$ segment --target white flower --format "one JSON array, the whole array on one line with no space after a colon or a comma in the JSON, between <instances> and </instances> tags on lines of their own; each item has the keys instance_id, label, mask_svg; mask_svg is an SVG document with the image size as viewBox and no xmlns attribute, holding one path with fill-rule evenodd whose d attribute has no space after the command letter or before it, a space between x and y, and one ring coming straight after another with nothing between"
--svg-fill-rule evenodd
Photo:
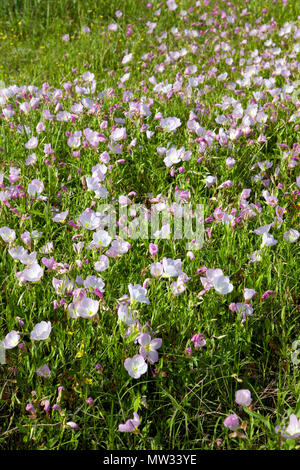
<instances>
[{"instance_id":1,"label":"white flower","mask_svg":"<svg viewBox=\"0 0 300 470\"><path fill-rule=\"evenodd\" d=\"M75 302L71 302L68 306L68 310L70 317L71 318L75 319L79 317L78 309L79 301Z\"/></svg>"},{"instance_id":2,"label":"white flower","mask_svg":"<svg viewBox=\"0 0 300 470\"><path fill-rule=\"evenodd\" d=\"M225 294L230 293L233 289L233 285L229 282L229 278L223 275L223 273L221 269L208 269L206 273L206 278L200 278L201 281L205 289L208 290L212 287L214 287L217 292L221 294Z\"/></svg>"},{"instance_id":3,"label":"white flower","mask_svg":"<svg viewBox=\"0 0 300 470\"><path fill-rule=\"evenodd\" d=\"M97 179L99 182L103 182L105 178L105 176L107 172L107 166L104 164L98 164L92 167L92 177Z\"/></svg>"},{"instance_id":4,"label":"white flower","mask_svg":"<svg viewBox=\"0 0 300 470\"><path fill-rule=\"evenodd\" d=\"M64 222L66 218L68 215L69 211L67 210L65 211L64 211L55 215L51 220L55 222Z\"/></svg>"},{"instance_id":5,"label":"white flower","mask_svg":"<svg viewBox=\"0 0 300 470\"><path fill-rule=\"evenodd\" d=\"M159 262L155 262L157 263L152 263L150 266L150 272L153 277L158 277L162 275L163 273L163 265Z\"/></svg>"},{"instance_id":6,"label":"white flower","mask_svg":"<svg viewBox=\"0 0 300 470\"><path fill-rule=\"evenodd\" d=\"M77 309L78 315L83 318L90 318L96 315L99 307L99 301L96 301L92 299L85 297L83 299L78 302Z\"/></svg>"},{"instance_id":7,"label":"white flower","mask_svg":"<svg viewBox=\"0 0 300 470\"><path fill-rule=\"evenodd\" d=\"M290 229L290 230L284 233L284 239L287 241L291 243L293 243L297 241L300 235L298 231L294 229Z\"/></svg>"},{"instance_id":8,"label":"white flower","mask_svg":"<svg viewBox=\"0 0 300 470\"><path fill-rule=\"evenodd\" d=\"M30 265L30 267L22 271L16 273L16 277L18 278L20 282L24 283L25 282L38 282L42 277L44 272L40 265L38 263L34 262L34 263Z\"/></svg>"},{"instance_id":9,"label":"white flower","mask_svg":"<svg viewBox=\"0 0 300 470\"><path fill-rule=\"evenodd\" d=\"M126 140L127 137L126 128L116 128L111 134L110 136L113 141L116 142L122 140Z\"/></svg>"},{"instance_id":10,"label":"white flower","mask_svg":"<svg viewBox=\"0 0 300 470\"><path fill-rule=\"evenodd\" d=\"M40 195L42 192L44 188L44 186L43 182L37 179L34 179L28 186L27 193L31 196Z\"/></svg>"},{"instance_id":11,"label":"white flower","mask_svg":"<svg viewBox=\"0 0 300 470\"><path fill-rule=\"evenodd\" d=\"M34 252L33 252L29 254L28 255L27 250L23 250L25 251L25 254L21 255L19 258L19 260L20 262L28 267L29 267L34 264L37 264L36 254L38 253Z\"/></svg>"},{"instance_id":12,"label":"white flower","mask_svg":"<svg viewBox=\"0 0 300 470\"><path fill-rule=\"evenodd\" d=\"M123 75L120 79L121 83L125 83L130 77L130 73L127 73Z\"/></svg>"},{"instance_id":13,"label":"white flower","mask_svg":"<svg viewBox=\"0 0 300 470\"><path fill-rule=\"evenodd\" d=\"M89 128L88 128L84 130L83 133L91 147L95 149L97 148L100 142L100 138L97 131L93 131Z\"/></svg>"},{"instance_id":14,"label":"white flower","mask_svg":"<svg viewBox=\"0 0 300 470\"><path fill-rule=\"evenodd\" d=\"M182 280L178 279L178 280L172 283L170 287L174 295L178 295L185 291L186 289L185 283Z\"/></svg>"},{"instance_id":15,"label":"white flower","mask_svg":"<svg viewBox=\"0 0 300 470\"><path fill-rule=\"evenodd\" d=\"M168 258L163 258L163 262L164 276L167 277L175 277L179 276L182 272L181 267L182 263L181 259L177 259L175 260Z\"/></svg>"},{"instance_id":16,"label":"white flower","mask_svg":"<svg viewBox=\"0 0 300 470\"><path fill-rule=\"evenodd\" d=\"M170 224L164 224L161 230L157 230L154 234L154 238L159 239L169 239L171 231ZM159 204L156 205L156 206L157 207Z\"/></svg>"},{"instance_id":17,"label":"white flower","mask_svg":"<svg viewBox=\"0 0 300 470\"><path fill-rule=\"evenodd\" d=\"M272 223L270 224L269 224L262 226L257 229L256 229L252 232L258 235L262 235L268 233L270 229L273 225L273 223Z\"/></svg>"},{"instance_id":18,"label":"white flower","mask_svg":"<svg viewBox=\"0 0 300 470\"><path fill-rule=\"evenodd\" d=\"M38 341L40 340L44 340L48 338L51 332L52 327L51 326L51 322L49 322L43 321L37 324L36 324L30 335L31 339L34 340Z\"/></svg>"},{"instance_id":19,"label":"white flower","mask_svg":"<svg viewBox=\"0 0 300 470\"><path fill-rule=\"evenodd\" d=\"M81 140L80 136L76 135L71 135L68 139L67 143L70 148L74 149L78 148L81 144Z\"/></svg>"},{"instance_id":20,"label":"white flower","mask_svg":"<svg viewBox=\"0 0 300 470\"><path fill-rule=\"evenodd\" d=\"M99 272L104 271L108 268L109 264L109 258L105 255L101 255L98 261L94 264L95 270Z\"/></svg>"},{"instance_id":21,"label":"white flower","mask_svg":"<svg viewBox=\"0 0 300 470\"><path fill-rule=\"evenodd\" d=\"M86 183L89 190L94 191L98 191L101 187L100 183L99 185L99 179L97 177L93 177L93 176L91 177L87 177L86 179Z\"/></svg>"},{"instance_id":22,"label":"white flower","mask_svg":"<svg viewBox=\"0 0 300 470\"><path fill-rule=\"evenodd\" d=\"M15 240L16 236L16 234L14 230L9 228L10 227L5 226L0 228L0 235L4 242L8 242L7 243Z\"/></svg>"},{"instance_id":23,"label":"white flower","mask_svg":"<svg viewBox=\"0 0 300 470\"><path fill-rule=\"evenodd\" d=\"M244 290L244 298L245 300L249 300L253 298L255 296L256 292L254 289L250 289L246 288Z\"/></svg>"},{"instance_id":24,"label":"white flower","mask_svg":"<svg viewBox=\"0 0 300 470\"><path fill-rule=\"evenodd\" d=\"M216 177L209 175L211 176L206 177L205 182L206 180L206 187L209 188L214 184L216 183Z\"/></svg>"},{"instance_id":25,"label":"white flower","mask_svg":"<svg viewBox=\"0 0 300 470\"><path fill-rule=\"evenodd\" d=\"M112 237L104 230L97 230L93 235L93 240L91 243L91 247L96 248L107 247L110 243L112 239Z\"/></svg>"},{"instance_id":26,"label":"white flower","mask_svg":"<svg viewBox=\"0 0 300 470\"><path fill-rule=\"evenodd\" d=\"M277 244L278 242L274 237L274 236L268 233L264 233L262 237L262 242L261 246L273 246Z\"/></svg>"},{"instance_id":27,"label":"white flower","mask_svg":"<svg viewBox=\"0 0 300 470\"><path fill-rule=\"evenodd\" d=\"M237 391L235 395L235 399L236 403L242 406L249 406L252 401L251 394L249 390L247 389L241 389Z\"/></svg>"},{"instance_id":28,"label":"white flower","mask_svg":"<svg viewBox=\"0 0 300 470\"><path fill-rule=\"evenodd\" d=\"M100 217L97 216L94 211L89 211L85 210L79 217L78 220L82 226L83 227L89 230L94 230L100 227L101 221Z\"/></svg>"},{"instance_id":29,"label":"white flower","mask_svg":"<svg viewBox=\"0 0 300 470\"><path fill-rule=\"evenodd\" d=\"M226 294L230 293L233 289L233 285L229 282L229 278L225 276L222 275L217 277L213 279L213 285L216 291L221 294Z\"/></svg>"},{"instance_id":30,"label":"white flower","mask_svg":"<svg viewBox=\"0 0 300 470\"><path fill-rule=\"evenodd\" d=\"M122 60L122 65L124 65L131 61L133 57L133 55L134 54L130 53L126 55L125 55L123 59Z\"/></svg>"},{"instance_id":31,"label":"white flower","mask_svg":"<svg viewBox=\"0 0 300 470\"><path fill-rule=\"evenodd\" d=\"M43 233L44 232L39 232L36 230L35 230L31 232L31 236L33 240L39 240L40 237L41 239L41 237Z\"/></svg>"},{"instance_id":32,"label":"white flower","mask_svg":"<svg viewBox=\"0 0 300 470\"><path fill-rule=\"evenodd\" d=\"M169 117L164 119L164 118L160 120L160 125L163 129L164 130L170 132L174 131L179 127L181 126L181 120L176 117Z\"/></svg>"},{"instance_id":33,"label":"white flower","mask_svg":"<svg viewBox=\"0 0 300 470\"><path fill-rule=\"evenodd\" d=\"M166 157L164 158L164 162L166 166L166 167L170 167L174 164L176 164L180 162L181 160L181 152L176 149L177 148L172 147L171 149L166 152Z\"/></svg>"},{"instance_id":34,"label":"white flower","mask_svg":"<svg viewBox=\"0 0 300 470\"><path fill-rule=\"evenodd\" d=\"M146 297L147 291L148 290L138 284L132 285L134 284L129 284L128 289L129 289L130 297L131 299L136 301L138 302L145 303L149 306L150 302L148 298Z\"/></svg>"},{"instance_id":35,"label":"white flower","mask_svg":"<svg viewBox=\"0 0 300 470\"><path fill-rule=\"evenodd\" d=\"M38 139L36 137L32 137L25 145L26 149L33 149L37 147L38 143Z\"/></svg>"},{"instance_id":36,"label":"white flower","mask_svg":"<svg viewBox=\"0 0 300 470\"><path fill-rule=\"evenodd\" d=\"M113 240L113 241L108 251L107 249L106 255L110 257L116 257L119 255L126 254L131 247L130 243L127 242L123 240Z\"/></svg>"},{"instance_id":37,"label":"white flower","mask_svg":"<svg viewBox=\"0 0 300 470\"><path fill-rule=\"evenodd\" d=\"M262 257L259 251L260 250L257 250L253 252L250 256L251 259L250 262L258 262L262 261Z\"/></svg>"},{"instance_id":38,"label":"white flower","mask_svg":"<svg viewBox=\"0 0 300 470\"><path fill-rule=\"evenodd\" d=\"M16 247L8 250L8 252L13 259L21 261L21 259L24 259L26 255L27 256L28 256L28 252L22 247L18 245ZM23 263L26 264L28 263Z\"/></svg>"},{"instance_id":39,"label":"white flower","mask_svg":"<svg viewBox=\"0 0 300 470\"><path fill-rule=\"evenodd\" d=\"M84 282L84 287L89 290L93 292L96 288L97 289L101 292L104 292L104 288L105 284L102 279L101 277L93 276L93 275L87 277Z\"/></svg>"},{"instance_id":40,"label":"white flower","mask_svg":"<svg viewBox=\"0 0 300 470\"><path fill-rule=\"evenodd\" d=\"M136 323L136 319L133 313L129 312L127 307L125 303L121 303L118 308L118 316L119 320L123 322L128 326L132 325Z\"/></svg>"},{"instance_id":41,"label":"white flower","mask_svg":"<svg viewBox=\"0 0 300 470\"><path fill-rule=\"evenodd\" d=\"M19 342L20 338L19 332L14 330L13 330L9 333L8 333L2 343L5 350L6 349L11 349L17 346Z\"/></svg>"},{"instance_id":42,"label":"white flower","mask_svg":"<svg viewBox=\"0 0 300 470\"><path fill-rule=\"evenodd\" d=\"M292 413L289 418L289 425L285 428L284 426L283 428L284 432L280 434L283 436L281 437L287 438L294 439L300 436L300 418L298 419L296 415Z\"/></svg>"},{"instance_id":43,"label":"white flower","mask_svg":"<svg viewBox=\"0 0 300 470\"><path fill-rule=\"evenodd\" d=\"M125 368L128 372L130 376L136 379L138 379L142 374L146 373L148 367L144 359L140 354L133 356L133 358L127 358L124 362L124 366Z\"/></svg>"}]
</instances>

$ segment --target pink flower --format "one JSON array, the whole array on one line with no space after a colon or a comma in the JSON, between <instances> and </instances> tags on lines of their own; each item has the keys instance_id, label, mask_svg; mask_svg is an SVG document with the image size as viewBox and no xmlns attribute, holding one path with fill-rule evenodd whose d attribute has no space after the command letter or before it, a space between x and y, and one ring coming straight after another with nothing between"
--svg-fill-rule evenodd
<instances>
[{"instance_id":1,"label":"pink flower","mask_svg":"<svg viewBox=\"0 0 300 470\"><path fill-rule=\"evenodd\" d=\"M70 421L65 424L71 428L71 429L76 430L80 427L77 425L78 424L72 421Z\"/></svg>"},{"instance_id":2,"label":"pink flower","mask_svg":"<svg viewBox=\"0 0 300 470\"><path fill-rule=\"evenodd\" d=\"M28 403L26 406L26 411L30 412L31 413L36 413L36 411L34 407L31 403Z\"/></svg>"},{"instance_id":3,"label":"pink flower","mask_svg":"<svg viewBox=\"0 0 300 470\"><path fill-rule=\"evenodd\" d=\"M152 340L150 335L146 333L144 333L139 336L138 341L138 342L141 346L139 351L140 355L144 358L148 358L150 364L153 364L158 361L158 354L157 350L161 347L162 343L162 339L160 338L156 338Z\"/></svg>"},{"instance_id":4,"label":"pink flower","mask_svg":"<svg viewBox=\"0 0 300 470\"><path fill-rule=\"evenodd\" d=\"M127 420L125 424L120 424L119 427L119 431L122 432L132 432L136 430L140 424L140 420L139 416L137 412L134 412L133 415L133 419L131 419Z\"/></svg>"},{"instance_id":5,"label":"pink flower","mask_svg":"<svg viewBox=\"0 0 300 470\"><path fill-rule=\"evenodd\" d=\"M233 431L234 430L236 430L239 426L239 419L237 415L235 414L231 414L223 421L224 426Z\"/></svg>"},{"instance_id":6,"label":"pink flower","mask_svg":"<svg viewBox=\"0 0 300 470\"><path fill-rule=\"evenodd\" d=\"M92 397L88 397L86 400L86 402L89 406L93 406L94 405L94 401Z\"/></svg>"},{"instance_id":7,"label":"pink flower","mask_svg":"<svg viewBox=\"0 0 300 470\"><path fill-rule=\"evenodd\" d=\"M150 272L152 276L156 277L160 277L163 273L163 267L161 263L159 262L155 262L157 263L152 263L150 266Z\"/></svg>"},{"instance_id":8,"label":"pink flower","mask_svg":"<svg viewBox=\"0 0 300 470\"><path fill-rule=\"evenodd\" d=\"M47 413L51 412L50 411L50 401L46 399L47 400L42 401L41 403L44 407L44 411Z\"/></svg>"},{"instance_id":9,"label":"pink flower","mask_svg":"<svg viewBox=\"0 0 300 470\"><path fill-rule=\"evenodd\" d=\"M169 11L175 11L178 7L175 1L176 0L168 0L167 3L167 4Z\"/></svg>"},{"instance_id":10,"label":"pink flower","mask_svg":"<svg viewBox=\"0 0 300 470\"><path fill-rule=\"evenodd\" d=\"M49 378L51 374L51 372L48 366L46 365L41 366L43 367L38 368L36 372L38 376L42 377Z\"/></svg>"},{"instance_id":11,"label":"pink flower","mask_svg":"<svg viewBox=\"0 0 300 470\"><path fill-rule=\"evenodd\" d=\"M262 296L262 300L266 300L270 295L274 295L273 296L277 294L275 292L271 290L267 290Z\"/></svg>"},{"instance_id":12,"label":"pink flower","mask_svg":"<svg viewBox=\"0 0 300 470\"><path fill-rule=\"evenodd\" d=\"M122 140L126 140L127 138L126 128L116 128L111 134L110 136L113 141L116 142Z\"/></svg>"},{"instance_id":13,"label":"pink flower","mask_svg":"<svg viewBox=\"0 0 300 470\"><path fill-rule=\"evenodd\" d=\"M112 24L109 24L107 28L109 31L116 32L118 29L118 25L114 23L110 23Z\"/></svg>"},{"instance_id":14,"label":"pink flower","mask_svg":"<svg viewBox=\"0 0 300 470\"><path fill-rule=\"evenodd\" d=\"M151 255L152 256L156 256L156 255L158 252L158 245L151 243L149 245L149 251Z\"/></svg>"},{"instance_id":15,"label":"pink flower","mask_svg":"<svg viewBox=\"0 0 300 470\"><path fill-rule=\"evenodd\" d=\"M205 346L206 345L206 341L203 334L200 333L195 335L191 338L191 342L195 343L194 344L195 349L201 348Z\"/></svg>"},{"instance_id":16,"label":"pink flower","mask_svg":"<svg viewBox=\"0 0 300 470\"><path fill-rule=\"evenodd\" d=\"M252 401L251 394L251 392L247 389L241 389L237 391L235 395L235 399L236 403L242 406L249 406Z\"/></svg>"},{"instance_id":17,"label":"pink flower","mask_svg":"<svg viewBox=\"0 0 300 470\"><path fill-rule=\"evenodd\" d=\"M43 182L37 179L34 179L30 182L32 183L29 183L27 191L30 196L36 196L40 195L44 188L44 186Z\"/></svg>"},{"instance_id":18,"label":"pink flower","mask_svg":"<svg viewBox=\"0 0 300 470\"><path fill-rule=\"evenodd\" d=\"M229 169L233 166L235 165L236 161L234 158L230 157L229 156L226 160L226 165L227 165Z\"/></svg>"}]
</instances>

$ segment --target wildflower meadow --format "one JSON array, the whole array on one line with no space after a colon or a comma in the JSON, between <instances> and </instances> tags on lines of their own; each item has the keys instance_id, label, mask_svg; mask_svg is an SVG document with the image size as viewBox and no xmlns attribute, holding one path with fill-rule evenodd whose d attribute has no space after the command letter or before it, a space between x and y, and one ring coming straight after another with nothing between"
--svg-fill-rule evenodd
<instances>
[{"instance_id":1,"label":"wildflower meadow","mask_svg":"<svg viewBox=\"0 0 300 470\"><path fill-rule=\"evenodd\" d=\"M295 0L93 0L1 0L0 21L0 450L300 450L300 363L299 252L300 178L299 174L300 80L300 4Z\"/></svg>"}]
</instances>

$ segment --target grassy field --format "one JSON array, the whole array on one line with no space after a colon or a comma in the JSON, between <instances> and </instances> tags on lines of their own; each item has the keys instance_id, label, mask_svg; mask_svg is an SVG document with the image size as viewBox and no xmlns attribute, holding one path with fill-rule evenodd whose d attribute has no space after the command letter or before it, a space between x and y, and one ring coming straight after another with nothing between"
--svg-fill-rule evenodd
<instances>
[{"instance_id":1,"label":"grassy field","mask_svg":"<svg viewBox=\"0 0 300 470\"><path fill-rule=\"evenodd\" d=\"M300 421L299 234L299 130L300 78L299 73L300 5L295 0L253 1L178 0L174 1L94 0L2 0L0 17L0 341L0 449L78 450L85 449L133 449L150 450L183 449L258 450L299 449ZM202 204L203 244L172 236L175 221L164 227L172 233L164 238L161 233L142 238L138 236L143 220L153 221L155 213L180 210L196 223L189 210ZM104 205L116 208L116 220L105 218Z\"/></svg>"}]
</instances>

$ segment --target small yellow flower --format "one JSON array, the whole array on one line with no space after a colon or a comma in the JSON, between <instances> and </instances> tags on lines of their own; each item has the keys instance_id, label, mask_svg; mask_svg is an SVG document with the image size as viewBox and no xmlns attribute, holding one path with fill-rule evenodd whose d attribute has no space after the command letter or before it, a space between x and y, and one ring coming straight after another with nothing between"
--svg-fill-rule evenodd
<instances>
[{"instance_id":1,"label":"small yellow flower","mask_svg":"<svg viewBox=\"0 0 300 470\"><path fill-rule=\"evenodd\" d=\"M85 381L86 383L91 385L92 383L93 385L93 380L89 378L86 378Z\"/></svg>"},{"instance_id":2,"label":"small yellow flower","mask_svg":"<svg viewBox=\"0 0 300 470\"><path fill-rule=\"evenodd\" d=\"M84 343L82 343L80 347L80 350L77 352L76 357L77 358L81 358L84 354Z\"/></svg>"}]
</instances>

